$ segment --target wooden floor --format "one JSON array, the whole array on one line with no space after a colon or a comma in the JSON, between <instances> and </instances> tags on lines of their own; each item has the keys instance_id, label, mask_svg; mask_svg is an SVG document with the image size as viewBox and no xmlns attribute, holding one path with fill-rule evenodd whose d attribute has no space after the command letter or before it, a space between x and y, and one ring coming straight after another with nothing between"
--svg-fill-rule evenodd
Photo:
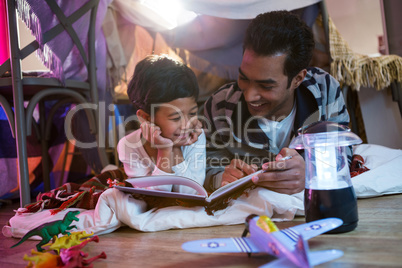
<instances>
[{"instance_id":1,"label":"wooden floor","mask_svg":"<svg viewBox=\"0 0 402 268\"><path fill-rule=\"evenodd\" d=\"M244 254L197 254L185 252L181 248L181 244L189 240L211 238L240 236L243 230L244 225L236 225L232 226L224 226L165 231L150 233L144 233L125 227L107 235L101 235L99 243L90 242L84 249L91 257L104 251L108 259L101 259L94 262L94 267L214 267L258 267L272 260L272 257L263 254L253 255L249 258ZM309 241L310 251L335 248L344 251L344 256L319 267L402 267L402 194L381 197L358 200L359 210L359 224L356 230L342 234L322 235ZM30 255L30 250L34 248L38 241L28 241L10 250L11 245L15 244L18 240L13 238L6 238L0 233L0 267L24 267L28 264L23 259L24 254ZM14 214L13 209L17 208L18 204L4 206L0 207L0 223L2 227ZM277 223L281 229L305 222L303 217L298 217L294 221Z\"/></svg>"}]
</instances>

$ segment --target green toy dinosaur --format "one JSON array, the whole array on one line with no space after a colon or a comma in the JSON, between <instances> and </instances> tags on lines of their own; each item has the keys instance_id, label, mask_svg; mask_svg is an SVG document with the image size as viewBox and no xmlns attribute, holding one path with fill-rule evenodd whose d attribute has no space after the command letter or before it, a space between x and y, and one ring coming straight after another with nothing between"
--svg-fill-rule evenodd
<instances>
[{"instance_id":1,"label":"green toy dinosaur","mask_svg":"<svg viewBox=\"0 0 402 268\"><path fill-rule=\"evenodd\" d=\"M81 211L69 211L62 220L59 220L51 222L45 223L31 230L21 238L20 242L10 247L12 248L18 246L29 238L36 235L41 237L43 240L36 245L37 251L41 252L45 250L41 246L49 242L53 236L60 234L67 235L71 234L66 230L70 230L77 227L75 225L71 226L70 225L74 220L76 221L80 220L76 217Z\"/></svg>"}]
</instances>

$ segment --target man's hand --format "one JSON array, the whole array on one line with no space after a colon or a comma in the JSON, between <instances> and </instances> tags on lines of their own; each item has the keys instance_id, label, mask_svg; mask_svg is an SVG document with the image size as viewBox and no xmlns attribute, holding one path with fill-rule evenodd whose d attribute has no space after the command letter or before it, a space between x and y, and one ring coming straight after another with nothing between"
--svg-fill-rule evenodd
<instances>
[{"instance_id":1,"label":"man's hand","mask_svg":"<svg viewBox=\"0 0 402 268\"><path fill-rule=\"evenodd\" d=\"M253 177L253 182L257 185L271 190L280 193L289 194L293 194L297 193L301 191L305 188L305 164L304 160L302 156L298 154L296 150L287 148L283 148L280 152L276 157L276 161L272 162L267 162L263 164L262 169L266 171L257 175ZM285 157L290 156L293 158L285 160L280 160Z\"/></svg>"},{"instance_id":2,"label":"man's hand","mask_svg":"<svg viewBox=\"0 0 402 268\"><path fill-rule=\"evenodd\" d=\"M256 172L258 168L256 165L249 165L243 161L239 159L233 159L229 165L225 167L225 170L222 176L222 181L221 186L223 186L227 184L237 180L243 177L252 173Z\"/></svg>"}]
</instances>

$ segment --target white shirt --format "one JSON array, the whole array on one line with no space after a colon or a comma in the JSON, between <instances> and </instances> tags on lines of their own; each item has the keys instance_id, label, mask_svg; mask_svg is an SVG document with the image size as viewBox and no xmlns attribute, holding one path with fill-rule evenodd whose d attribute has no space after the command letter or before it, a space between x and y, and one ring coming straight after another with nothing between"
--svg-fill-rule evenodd
<instances>
[{"instance_id":1,"label":"white shirt","mask_svg":"<svg viewBox=\"0 0 402 268\"><path fill-rule=\"evenodd\" d=\"M128 177L134 178L136 177L156 175L173 175L187 177L203 185L205 178L206 148L206 138L203 130L196 142L188 146L182 146L181 148L184 160L180 163L172 167L173 173L167 173L159 169L151 159L145 150L142 143L141 136L141 128L124 137L118 142L117 149L119 160L124 164L124 169ZM167 185L165 186L158 186L151 188L153 189L186 193L195 194L195 190L189 187L176 185Z\"/></svg>"},{"instance_id":2,"label":"white shirt","mask_svg":"<svg viewBox=\"0 0 402 268\"><path fill-rule=\"evenodd\" d=\"M274 121L264 118L258 119L258 125L264 132L270 140L270 146L269 151L275 154L278 154L282 148L289 145L290 140L296 111L296 103L292 109L291 113L284 119L280 121Z\"/></svg>"}]
</instances>

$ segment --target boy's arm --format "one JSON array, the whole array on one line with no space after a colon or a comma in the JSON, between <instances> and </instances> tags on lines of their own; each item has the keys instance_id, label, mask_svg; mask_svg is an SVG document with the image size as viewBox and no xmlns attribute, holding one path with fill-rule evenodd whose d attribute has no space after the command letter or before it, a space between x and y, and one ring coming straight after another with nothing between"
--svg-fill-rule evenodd
<instances>
[{"instance_id":1,"label":"boy's arm","mask_svg":"<svg viewBox=\"0 0 402 268\"><path fill-rule=\"evenodd\" d=\"M173 163L173 141L169 139L165 138L161 135L162 131L161 131L160 127L140 117L138 117L141 123L141 130L142 136L153 149L157 149L156 163L156 167L164 172L169 173L173 173L172 169Z\"/></svg>"},{"instance_id":2,"label":"boy's arm","mask_svg":"<svg viewBox=\"0 0 402 268\"><path fill-rule=\"evenodd\" d=\"M202 132L197 141L189 146L184 146L183 153L184 161L173 167L173 171L174 171L176 175L186 177L191 179L195 181L201 185L203 185L205 181L206 153L206 141L205 134L201 131ZM187 188L189 187L174 186L174 191L189 193L193 193L193 189Z\"/></svg>"}]
</instances>

